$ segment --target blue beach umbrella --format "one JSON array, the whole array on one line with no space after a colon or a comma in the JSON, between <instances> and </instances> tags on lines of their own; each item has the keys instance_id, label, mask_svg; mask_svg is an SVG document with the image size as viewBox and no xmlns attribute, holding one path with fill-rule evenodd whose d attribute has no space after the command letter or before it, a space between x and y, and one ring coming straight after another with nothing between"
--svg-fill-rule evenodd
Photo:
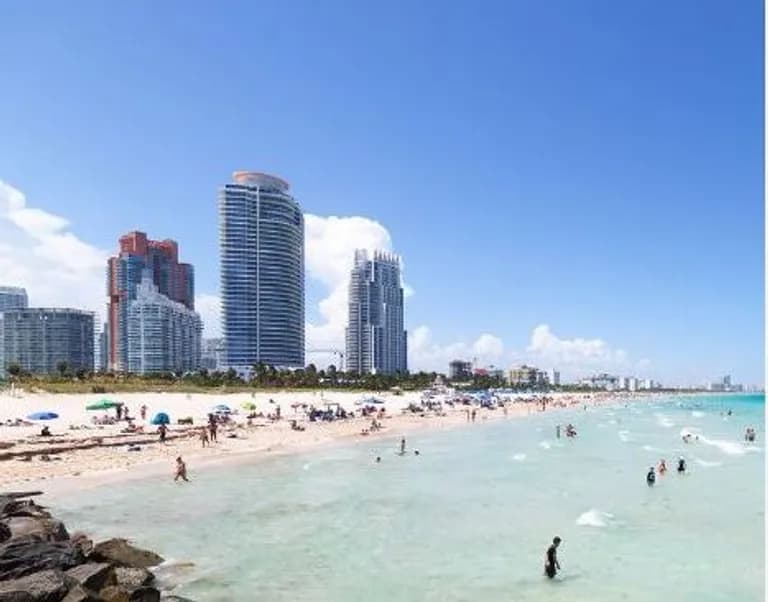
<instances>
[{"instance_id":1,"label":"blue beach umbrella","mask_svg":"<svg viewBox=\"0 0 768 602\"><path fill-rule=\"evenodd\" d=\"M224 404L221 404L214 406L213 411L217 413L231 413L232 411L230 407Z\"/></svg>"},{"instance_id":2,"label":"blue beach umbrella","mask_svg":"<svg viewBox=\"0 0 768 602\"><path fill-rule=\"evenodd\" d=\"M37 412L29 415L26 417L30 420L50 420L55 419L59 417L59 415L53 412Z\"/></svg>"},{"instance_id":3,"label":"blue beach umbrella","mask_svg":"<svg viewBox=\"0 0 768 602\"><path fill-rule=\"evenodd\" d=\"M155 415L151 421L152 426L153 425L170 424L170 420L169 415L163 412L160 412Z\"/></svg>"}]
</instances>

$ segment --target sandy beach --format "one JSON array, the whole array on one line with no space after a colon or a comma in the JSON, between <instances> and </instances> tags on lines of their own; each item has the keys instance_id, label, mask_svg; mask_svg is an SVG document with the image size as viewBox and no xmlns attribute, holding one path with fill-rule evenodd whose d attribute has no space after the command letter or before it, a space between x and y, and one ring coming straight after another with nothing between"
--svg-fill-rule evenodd
<instances>
[{"instance_id":1,"label":"sandy beach","mask_svg":"<svg viewBox=\"0 0 768 602\"><path fill-rule=\"evenodd\" d=\"M360 408L355 402L366 396L359 393L332 391L218 394L153 393L64 395L5 391L0 396L0 486L47 489L81 487L164 472L172 474L175 457L183 455L192 475L196 467L233 459L250 460L276 453L287 453L342 441L380 437L397 437L419 429L446 429L468 424L468 405L444 406L442 411L409 412L408 404L420 405L421 392L376 395L385 409L381 430L367 432L372 418L358 416ZM541 411L540 397L519 395L503 409L477 409L476 421L521 417ZM605 393L576 394L548 394L547 411L584 404L591 406L617 401L619 395ZM115 416L115 410L89 411L85 407L104 398L124 403L140 432L125 433L128 422L102 425L93 421ZM224 404L233 410L230 423L219 428L217 440L203 448L200 432L214 406ZM327 403L337 404L348 411L356 411L356 417L328 422L309 422L303 407L325 408ZM160 443L156 427L149 422L157 412L166 412L171 420L166 443ZM57 413L60 418L11 427L6 423L41 411ZM281 420L265 418L280 406ZM192 426L176 424L179 418L192 418ZM48 426L53 436L40 437L42 426ZM253 413L265 416L252 419L249 426L246 416ZM145 421L139 417L141 406L147 407ZM292 419L305 430L291 429ZM247 404L255 404L256 410L245 410Z\"/></svg>"}]
</instances>

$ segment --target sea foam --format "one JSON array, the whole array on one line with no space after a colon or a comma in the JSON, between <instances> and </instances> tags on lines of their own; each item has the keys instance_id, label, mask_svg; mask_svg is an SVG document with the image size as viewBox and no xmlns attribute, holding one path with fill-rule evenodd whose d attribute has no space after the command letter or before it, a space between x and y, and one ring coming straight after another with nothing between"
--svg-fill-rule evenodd
<instances>
[{"instance_id":1,"label":"sea foam","mask_svg":"<svg viewBox=\"0 0 768 602\"><path fill-rule=\"evenodd\" d=\"M578 526L601 527L606 527L613 521L614 515L610 513L604 512L593 508L588 511L583 513L577 518L576 523Z\"/></svg>"},{"instance_id":2,"label":"sea foam","mask_svg":"<svg viewBox=\"0 0 768 602\"><path fill-rule=\"evenodd\" d=\"M523 461L526 459L527 455L528 454L522 453L517 453L512 456L513 459L517 461Z\"/></svg>"}]
</instances>

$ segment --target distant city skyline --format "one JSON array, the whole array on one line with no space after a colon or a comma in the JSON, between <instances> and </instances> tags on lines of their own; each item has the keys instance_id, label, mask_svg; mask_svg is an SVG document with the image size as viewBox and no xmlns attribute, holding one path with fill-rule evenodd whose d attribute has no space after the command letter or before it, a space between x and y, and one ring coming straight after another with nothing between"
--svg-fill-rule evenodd
<instances>
[{"instance_id":1,"label":"distant city skyline","mask_svg":"<svg viewBox=\"0 0 768 602\"><path fill-rule=\"evenodd\" d=\"M739 384L763 381L763 22L760 4L675 3L665 7L664 19L638 3L603 3L586 10L562 0L551 3L490 3L483 12L470 5L450 7L436 27L433 6L398 3L364 6L265 3L228 12L205 4L180 12L170 5L153 6L150 21L144 4L0 8L5 29L0 52L11 57L0 99L0 284L26 286L32 305L80 307L104 316L104 266L119 233L135 229L175 238L196 270L195 306L207 326L206 336L219 336L220 280L216 192L234 169L258 169L287 177L305 212L305 349L344 348L348 280L354 249L397 251L402 257L411 370L444 370L457 356L504 368L523 363L559 369L565 381L602 371L671 383L710 383L729 372ZM305 363L339 363L331 354L306 353ZM275 26L253 37L251 25L256 17ZM43 83L57 95L26 93Z\"/></svg>"}]
</instances>

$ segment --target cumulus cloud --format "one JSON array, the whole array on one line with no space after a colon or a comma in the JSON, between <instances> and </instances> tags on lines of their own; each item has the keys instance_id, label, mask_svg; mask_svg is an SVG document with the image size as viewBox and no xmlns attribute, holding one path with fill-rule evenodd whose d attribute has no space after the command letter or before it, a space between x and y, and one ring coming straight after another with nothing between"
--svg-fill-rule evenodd
<instances>
[{"instance_id":1,"label":"cumulus cloud","mask_svg":"<svg viewBox=\"0 0 768 602\"><path fill-rule=\"evenodd\" d=\"M450 360L459 359L470 361L475 359L478 366L494 366L498 368L506 368L506 358L502 340L494 335L487 333L482 334L473 342L456 341L446 344L442 344L434 340L429 327L423 325L416 328L409 333L409 366L412 372L419 371L447 373Z\"/></svg>"},{"instance_id":2,"label":"cumulus cloud","mask_svg":"<svg viewBox=\"0 0 768 602\"><path fill-rule=\"evenodd\" d=\"M306 214L305 219L306 268L308 278L319 282L327 292L318 305L320 320L313 323L307 322L306 329L307 349L338 349L343 351L345 347L344 335L348 313L348 292L349 276L355 249L366 249L370 254L375 250L392 251L392 238L384 226L374 220L359 216L345 217L332 216L328 217ZM320 364L335 362L334 358L326 354L308 353L307 360Z\"/></svg>"},{"instance_id":3,"label":"cumulus cloud","mask_svg":"<svg viewBox=\"0 0 768 602\"><path fill-rule=\"evenodd\" d=\"M102 320L105 313L105 269L108 253L81 240L70 229L70 224L67 219L38 208L28 206L24 193L0 179L0 273L3 285L21 286L27 289L30 306L67 306L95 311Z\"/></svg>"},{"instance_id":4,"label":"cumulus cloud","mask_svg":"<svg viewBox=\"0 0 768 602\"><path fill-rule=\"evenodd\" d=\"M646 370L651 364L647 358L633 363L625 350L613 347L600 338L561 338L555 334L547 324L540 324L533 329L526 353L531 362L541 365L555 367L572 376L577 376L596 371L611 371L623 374Z\"/></svg>"}]
</instances>

